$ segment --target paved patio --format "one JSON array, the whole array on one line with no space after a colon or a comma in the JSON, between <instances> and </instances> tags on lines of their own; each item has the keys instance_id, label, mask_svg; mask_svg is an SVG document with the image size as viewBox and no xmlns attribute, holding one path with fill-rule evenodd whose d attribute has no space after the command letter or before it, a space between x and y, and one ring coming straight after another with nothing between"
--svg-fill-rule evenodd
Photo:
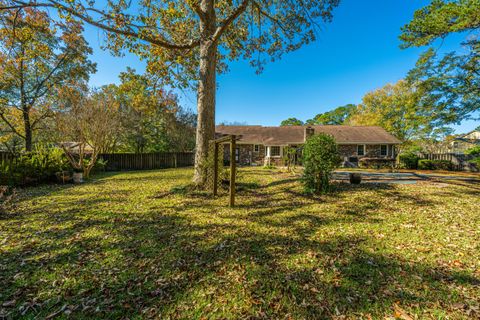
<instances>
[{"instance_id":1,"label":"paved patio","mask_svg":"<svg viewBox=\"0 0 480 320\"><path fill-rule=\"evenodd\" d=\"M349 174L354 172L362 174L362 182L369 183L382 183L405 184L414 184L420 181L452 181L476 183L480 184L480 177L472 177L456 175L446 175L431 173L433 174L407 173L369 172L364 171L336 171L332 177L336 180L349 180Z\"/></svg>"}]
</instances>

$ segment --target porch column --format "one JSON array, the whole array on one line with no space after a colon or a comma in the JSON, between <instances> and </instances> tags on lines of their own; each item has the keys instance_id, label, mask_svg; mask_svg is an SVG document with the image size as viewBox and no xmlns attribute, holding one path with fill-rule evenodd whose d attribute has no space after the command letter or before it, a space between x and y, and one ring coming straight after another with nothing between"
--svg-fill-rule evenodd
<instances>
[{"instance_id":1,"label":"porch column","mask_svg":"<svg viewBox=\"0 0 480 320\"><path fill-rule=\"evenodd\" d=\"M266 166L270 165L270 154L271 154L270 150L270 146L265 146L266 150L264 161L264 165Z\"/></svg>"}]
</instances>

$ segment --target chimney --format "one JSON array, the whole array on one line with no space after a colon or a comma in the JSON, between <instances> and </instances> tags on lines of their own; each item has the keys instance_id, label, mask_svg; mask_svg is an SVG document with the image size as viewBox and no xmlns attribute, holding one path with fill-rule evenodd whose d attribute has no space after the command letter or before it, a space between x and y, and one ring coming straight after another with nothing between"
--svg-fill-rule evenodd
<instances>
[{"instance_id":1,"label":"chimney","mask_svg":"<svg viewBox=\"0 0 480 320\"><path fill-rule=\"evenodd\" d=\"M304 141L305 141L309 138L314 135L315 131L316 130L312 127L310 126L306 126L308 127L305 127L304 132Z\"/></svg>"}]
</instances>

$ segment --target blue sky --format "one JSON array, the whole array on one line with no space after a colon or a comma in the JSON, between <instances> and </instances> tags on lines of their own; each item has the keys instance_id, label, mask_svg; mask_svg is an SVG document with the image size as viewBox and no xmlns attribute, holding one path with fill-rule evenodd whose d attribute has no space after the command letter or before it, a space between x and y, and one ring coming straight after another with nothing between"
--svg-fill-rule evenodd
<instances>
[{"instance_id":1,"label":"blue sky","mask_svg":"<svg viewBox=\"0 0 480 320\"><path fill-rule=\"evenodd\" d=\"M267 65L263 73L258 76L245 60L236 62L230 64L230 72L218 77L217 106L216 121L245 122L249 124L277 125L285 118L294 117L305 120L318 114L348 103L359 103L364 94L386 84L403 78L414 65L419 55L425 48L400 49L398 37L401 27L411 19L415 10L430 2L422 0L409 1L401 0L342 0L340 6L335 10L333 21L325 26L319 34L316 42L297 51L284 56L282 60ZM95 86L118 82L118 74L130 66L142 72L145 65L135 56L129 54L122 58L114 57L99 48L104 39L100 31L88 26L85 35L94 50L93 60L98 63L98 72L91 77L91 84ZM445 52L458 49L462 36L452 36L435 46ZM195 93L179 93L183 105L194 110L196 101ZM480 123L472 121L466 121L455 128L458 133L470 131Z\"/></svg>"}]
</instances>

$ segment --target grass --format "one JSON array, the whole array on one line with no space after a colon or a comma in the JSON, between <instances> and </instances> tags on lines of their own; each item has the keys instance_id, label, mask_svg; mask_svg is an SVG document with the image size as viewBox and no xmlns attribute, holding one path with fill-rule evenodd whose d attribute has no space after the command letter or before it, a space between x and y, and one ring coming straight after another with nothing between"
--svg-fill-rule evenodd
<instances>
[{"instance_id":1,"label":"grass","mask_svg":"<svg viewBox=\"0 0 480 320\"><path fill-rule=\"evenodd\" d=\"M237 196L237 208L227 208L227 194L214 199L206 193L188 191L184 186L189 183L192 171L188 169L105 174L86 184L61 186L51 185L20 190L13 207L0 220L0 318L97 318L226 319L239 318L262 319L375 319L396 318L469 319L479 317L480 275L480 185L472 183L460 185L430 182L412 185L336 184L334 194L318 197L305 196L297 179L281 171L250 168L242 170L239 181L244 186Z\"/></svg>"}]
</instances>

